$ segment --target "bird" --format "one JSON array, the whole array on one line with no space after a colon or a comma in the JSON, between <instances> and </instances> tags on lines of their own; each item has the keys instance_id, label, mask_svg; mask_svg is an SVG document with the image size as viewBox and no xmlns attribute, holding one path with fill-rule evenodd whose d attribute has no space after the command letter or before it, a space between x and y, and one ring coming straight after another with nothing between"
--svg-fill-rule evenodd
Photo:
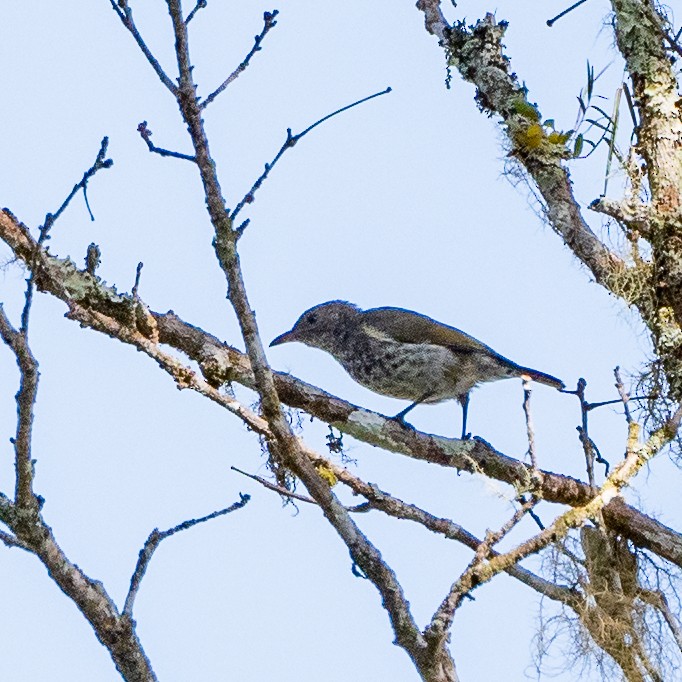
<instances>
[{"instance_id":1,"label":"bird","mask_svg":"<svg viewBox=\"0 0 682 682\"><path fill-rule=\"evenodd\" d=\"M365 310L347 301L335 300L319 304L303 312L290 330L278 336L270 343L271 347L290 342L299 342L330 353L355 381L378 394L411 401L410 405L392 418L404 424L405 415L419 404L433 404L452 399L457 399L463 408L462 439L470 437L466 430L470 390L481 383L516 377L528 378L562 391L565 387L564 383L556 377L515 363L459 329L439 322L423 314L396 307L382 307Z\"/></svg>"}]
</instances>

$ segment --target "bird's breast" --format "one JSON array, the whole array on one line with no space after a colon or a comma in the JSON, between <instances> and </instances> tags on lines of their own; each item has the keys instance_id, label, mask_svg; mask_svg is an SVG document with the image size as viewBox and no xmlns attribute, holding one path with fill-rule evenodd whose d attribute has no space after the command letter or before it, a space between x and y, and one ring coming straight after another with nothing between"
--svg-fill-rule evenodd
<instances>
[{"instance_id":1,"label":"bird's breast","mask_svg":"<svg viewBox=\"0 0 682 682\"><path fill-rule=\"evenodd\" d=\"M414 401L435 402L457 397L468 392L477 381L475 369L475 359L472 353L456 354L449 348L430 344L409 344L363 335L350 345L334 355L356 382L378 393L392 397Z\"/></svg>"}]
</instances>

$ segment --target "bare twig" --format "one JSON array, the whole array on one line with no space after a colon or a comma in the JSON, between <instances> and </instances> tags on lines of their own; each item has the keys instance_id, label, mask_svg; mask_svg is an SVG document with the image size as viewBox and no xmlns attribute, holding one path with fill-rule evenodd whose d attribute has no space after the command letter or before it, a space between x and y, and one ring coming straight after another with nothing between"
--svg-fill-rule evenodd
<instances>
[{"instance_id":1,"label":"bare twig","mask_svg":"<svg viewBox=\"0 0 682 682\"><path fill-rule=\"evenodd\" d=\"M207 0L197 0L195 7L192 9L185 20L185 23L188 24L191 22L195 15L199 10L207 7Z\"/></svg>"},{"instance_id":2,"label":"bare twig","mask_svg":"<svg viewBox=\"0 0 682 682\"><path fill-rule=\"evenodd\" d=\"M636 230L644 236L648 236L651 216L649 207L637 201L623 202L614 201L602 196L590 203L588 207L590 210L610 216L620 223L626 230Z\"/></svg>"},{"instance_id":3,"label":"bare twig","mask_svg":"<svg viewBox=\"0 0 682 682\"><path fill-rule=\"evenodd\" d=\"M530 400L532 392L530 380L523 376L523 385L524 395L523 408L525 416L528 442L528 452L533 470L536 471L538 468L537 456L536 452L534 431L530 406Z\"/></svg>"},{"instance_id":4,"label":"bare twig","mask_svg":"<svg viewBox=\"0 0 682 682\"><path fill-rule=\"evenodd\" d=\"M48 213L43 224L39 229L39 237L37 241L38 246L42 246L49 237L49 233L56 220L60 217L79 190L83 190L86 206L92 221L95 221L88 202L86 190L89 179L102 169L109 169L113 164L113 160L105 158L107 151L109 140L105 135L102 141L94 163L84 174L82 179L74 187L55 213ZM28 335L28 322L33 298L36 270L33 266L27 282L24 307L21 318L21 330L23 334Z\"/></svg>"},{"instance_id":5,"label":"bare twig","mask_svg":"<svg viewBox=\"0 0 682 682\"><path fill-rule=\"evenodd\" d=\"M547 26L552 27L556 21L569 13L578 7L586 2L588 0L579 0L571 6L561 12L557 15L551 19L547 20Z\"/></svg>"},{"instance_id":6,"label":"bare twig","mask_svg":"<svg viewBox=\"0 0 682 682\"><path fill-rule=\"evenodd\" d=\"M231 466L231 470L235 471L251 479L256 481L264 487L286 497L310 504L317 505L317 503L313 498L295 493L283 486L275 484L260 476L248 473L236 467Z\"/></svg>"},{"instance_id":7,"label":"bare twig","mask_svg":"<svg viewBox=\"0 0 682 682\"><path fill-rule=\"evenodd\" d=\"M278 14L278 9L271 12L264 12L263 19L264 25L261 33L255 36L253 46L245 58L220 86L209 95L200 104L200 108L204 109L212 102L249 66L251 60L255 53L261 50L261 44L267 33L278 23L275 19Z\"/></svg>"},{"instance_id":8,"label":"bare twig","mask_svg":"<svg viewBox=\"0 0 682 682\"><path fill-rule=\"evenodd\" d=\"M496 544L514 528L533 507L537 505L539 500L533 499L524 503L502 527L496 532L487 531L485 540L479 544L471 561L459 578L452 585L448 594L434 614L424 633L426 639L432 647L447 637L447 633L453 621L455 612L465 598L479 585L478 575L491 555L492 547ZM564 596L568 603L573 595L568 591ZM496 559L504 555L495 554ZM518 564L518 561L506 567Z\"/></svg>"},{"instance_id":9,"label":"bare twig","mask_svg":"<svg viewBox=\"0 0 682 682\"><path fill-rule=\"evenodd\" d=\"M580 441L583 447L585 456L588 481L591 486L595 486L594 467L595 454L593 441L590 439L588 431L588 420L589 404L585 398L585 390L587 383L585 379L581 377L578 381L576 391L564 391L576 395L580 401L581 417L582 422L580 426L576 427L578 432Z\"/></svg>"},{"instance_id":10,"label":"bare twig","mask_svg":"<svg viewBox=\"0 0 682 682\"><path fill-rule=\"evenodd\" d=\"M285 141L270 163L266 164L263 172L254 183L250 189L230 214L233 221L246 204L254 203L254 195L268 176L270 172L285 152L316 127L333 117L352 108L377 97L387 94L391 92L391 88L389 87L382 91L361 99L349 105L343 107L325 116L306 128L301 132L293 135L291 129L287 129L287 136Z\"/></svg>"},{"instance_id":11,"label":"bare twig","mask_svg":"<svg viewBox=\"0 0 682 682\"><path fill-rule=\"evenodd\" d=\"M140 282L141 274L143 267L143 262L139 262L136 268L136 272L135 281L132 289L131 294L134 299L138 299L138 294Z\"/></svg>"},{"instance_id":12,"label":"bare twig","mask_svg":"<svg viewBox=\"0 0 682 682\"><path fill-rule=\"evenodd\" d=\"M629 424L633 422L628 403L630 399L630 395L626 391L623 384L620 373L620 367L617 366L614 370L614 375L616 382L615 386L620 396L620 400L623 405L626 421Z\"/></svg>"},{"instance_id":13,"label":"bare twig","mask_svg":"<svg viewBox=\"0 0 682 682\"><path fill-rule=\"evenodd\" d=\"M203 517L187 520L165 531L153 530L145 542L143 547L140 551L138 561L131 579L130 587L124 605L123 614L132 618L134 603L143 578L154 553L161 541L179 532L191 528L196 525L230 513L242 508L251 500L249 495L240 493L240 500L221 510L212 513Z\"/></svg>"},{"instance_id":14,"label":"bare twig","mask_svg":"<svg viewBox=\"0 0 682 682\"><path fill-rule=\"evenodd\" d=\"M156 153L162 156L181 159L196 163L196 157L194 156L158 147L151 141L152 131L148 128L147 121L144 121L139 124L137 129L140 135L147 145L150 152Z\"/></svg>"},{"instance_id":15,"label":"bare twig","mask_svg":"<svg viewBox=\"0 0 682 682\"><path fill-rule=\"evenodd\" d=\"M122 23L131 34L149 63L165 87L175 96L177 96L177 87L167 75L144 41L133 20L132 11L127 0L110 0L110 4L119 17Z\"/></svg>"},{"instance_id":16,"label":"bare twig","mask_svg":"<svg viewBox=\"0 0 682 682\"><path fill-rule=\"evenodd\" d=\"M98 268L101 262L101 251L98 245L93 242L87 247L85 262L86 270L90 275L95 276L97 268Z\"/></svg>"}]
</instances>

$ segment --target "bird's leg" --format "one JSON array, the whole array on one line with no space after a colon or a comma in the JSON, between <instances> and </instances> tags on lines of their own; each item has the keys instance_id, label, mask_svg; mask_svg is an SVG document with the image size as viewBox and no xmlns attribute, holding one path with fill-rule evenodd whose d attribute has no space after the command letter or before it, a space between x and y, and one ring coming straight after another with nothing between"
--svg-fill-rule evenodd
<instances>
[{"instance_id":1,"label":"bird's leg","mask_svg":"<svg viewBox=\"0 0 682 682\"><path fill-rule=\"evenodd\" d=\"M470 394L466 393L458 396L458 400L462 406L463 415L462 420L462 430L461 439L464 440L471 438L471 434L467 432L467 422L468 410Z\"/></svg>"},{"instance_id":2,"label":"bird's leg","mask_svg":"<svg viewBox=\"0 0 682 682\"><path fill-rule=\"evenodd\" d=\"M430 397L430 393L427 393L418 400L409 405L409 406L395 415L392 419L402 424L406 424L404 418L408 412L410 412L412 409L426 400Z\"/></svg>"}]
</instances>

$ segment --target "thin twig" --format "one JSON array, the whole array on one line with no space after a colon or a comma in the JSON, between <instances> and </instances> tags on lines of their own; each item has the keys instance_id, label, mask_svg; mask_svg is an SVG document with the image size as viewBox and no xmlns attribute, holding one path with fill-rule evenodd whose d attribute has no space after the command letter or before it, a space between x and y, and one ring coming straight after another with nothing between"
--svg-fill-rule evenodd
<instances>
[{"instance_id":1,"label":"thin twig","mask_svg":"<svg viewBox=\"0 0 682 682\"><path fill-rule=\"evenodd\" d=\"M523 408L525 416L528 442L528 452L534 473L538 471L538 466L535 443L534 431L530 406L530 400L532 392L530 380L523 376L523 385L524 395Z\"/></svg>"},{"instance_id":2,"label":"thin twig","mask_svg":"<svg viewBox=\"0 0 682 682\"><path fill-rule=\"evenodd\" d=\"M256 481L266 488L286 497L310 504L317 505L317 503L313 498L295 493L282 486L273 483L262 477L248 473L233 466L231 466L231 470L235 471L251 479Z\"/></svg>"},{"instance_id":3,"label":"thin twig","mask_svg":"<svg viewBox=\"0 0 682 682\"><path fill-rule=\"evenodd\" d=\"M532 498L521 502L519 507L512 516L499 530L494 532L490 531L486 533L486 537L477 550L477 555L478 553L483 561L488 557L493 547L497 544L532 510L541 501L537 498Z\"/></svg>"},{"instance_id":4,"label":"thin twig","mask_svg":"<svg viewBox=\"0 0 682 682\"><path fill-rule=\"evenodd\" d=\"M106 135L102 141L94 163L84 174L81 180L74 187L55 213L48 213L43 224L39 229L39 237L36 244L40 247L49 239L49 233L53 225L65 210L79 190L83 190L85 201L91 220L95 220L89 205L87 198L86 190L89 179L102 169L109 169L113 164L113 160L105 158L107 151L109 140ZM27 281L27 287L25 297L25 302L21 317L21 331L24 335L28 335L28 326L30 311L33 299L36 268L31 266L31 272Z\"/></svg>"},{"instance_id":5,"label":"thin twig","mask_svg":"<svg viewBox=\"0 0 682 682\"><path fill-rule=\"evenodd\" d=\"M119 17L123 24L134 38L146 58L165 87L176 97L178 88L166 74L146 44L133 21L132 10L129 6L127 0L110 0L110 4Z\"/></svg>"},{"instance_id":6,"label":"thin twig","mask_svg":"<svg viewBox=\"0 0 682 682\"><path fill-rule=\"evenodd\" d=\"M249 66L251 60L255 53L261 50L261 44L264 38L267 34L277 23L275 19L279 12L277 9L270 12L265 11L263 17L264 25L261 33L254 37L254 44L245 58L220 86L209 95L199 105L200 109L204 109L212 102Z\"/></svg>"},{"instance_id":7,"label":"thin twig","mask_svg":"<svg viewBox=\"0 0 682 682\"><path fill-rule=\"evenodd\" d=\"M185 25L189 24L199 10L207 7L207 0L197 0L195 7L191 11L185 20Z\"/></svg>"},{"instance_id":8,"label":"thin twig","mask_svg":"<svg viewBox=\"0 0 682 682\"><path fill-rule=\"evenodd\" d=\"M333 117L352 108L377 97L387 94L391 92L391 88L387 87L384 91L378 92L339 109L323 117L305 129L300 133L293 135L291 129L287 129L287 138L271 162L265 165L264 171L254 183L251 188L237 205L231 215L233 221L243 208L245 204L253 203L255 193L260 187L269 174L272 169L282 156L286 150L292 147L303 137L319 125Z\"/></svg>"},{"instance_id":9,"label":"thin twig","mask_svg":"<svg viewBox=\"0 0 682 682\"><path fill-rule=\"evenodd\" d=\"M138 299L138 293L140 282L141 274L143 266L143 262L139 262L136 269L136 275L134 285L132 289L131 294L134 299Z\"/></svg>"},{"instance_id":10,"label":"thin twig","mask_svg":"<svg viewBox=\"0 0 682 682\"><path fill-rule=\"evenodd\" d=\"M515 527L532 508L538 504L539 499L532 499L524 502L521 506L505 524L496 532L488 532L484 541L480 543L470 563L460 576L452 585L448 594L437 609L424 633L425 637L432 646L447 638L447 633L452 624L455 613L466 597L480 584L476 576L491 556L492 548ZM505 556L497 553L494 558Z\"/></svg>"},{"instance_id":11,"label":"thin twig","mask_svg":"<svg viewBox=\"0 0 682 682\"><path fill-rule=\"evenodd\" d=\"M578 0L578 1L551 19L547 20L547 26L552 27L555 22L575 9L586 2L588 0Z\"/></svg>"},{"instance_id":12,"label":"thin twig","mask_svg":"<svg viewBox=\"0 0 682 682\"><path fill-rule=\"evenodd\" d=\"M162 156L176 158L196 163L196 158L195 156L173 151L158 147L151 141L152 131L148 128L147 121L143 121L138 125L137 130L142 138L148 146L150 152L156 153Z\"/></svg>"},{"instance_id":13,"label":"thin twig","mask_svg":"<svg viewBox=\"0 0 682 682\"><path fill-rule=\"evenodd\" d=\"M132 617L134 602L142 581L152 557L160 542L178 532L186 530L196 525L230 513L244 507L251 500L249 495L240 493L240 500L225 508L200 518L187 520L165 531L153 530L140 551L138 561L131 579L130 586L124 605L123 614Z\"/></svg>"},{"instance_id":14,"label":"thin twig","mask_svg":"<svg viewBox=\"0 0 682 682\"><path fill-rule=\"evenodd\" d=\"M577 396L580 402L581 416L581 425L576 428L578 432L585 456L589 486L595 486L594 471L594 462L595 458L594 445L593 441L590 439L588 431L588 420L589 404L585 398L585 390L587 383L585 379L581 377L578 381L576 390L570 391L565 389L563 392Z\"/></svg>"},{"instance_id":15,"label":"thin twig","mask_svg":"<svg viewBox=\"0 0 682 682\"><path fill-rule=\"evenodd\" d=\"M620 396L620 400L623 405L625 417L628 424L632 423L633 419L630 412L629 405L630 395L626 392L621 378L620 369L618 365L614 370L614 375L616 382L615 386Z\"/></svg>"}]
</instances>

